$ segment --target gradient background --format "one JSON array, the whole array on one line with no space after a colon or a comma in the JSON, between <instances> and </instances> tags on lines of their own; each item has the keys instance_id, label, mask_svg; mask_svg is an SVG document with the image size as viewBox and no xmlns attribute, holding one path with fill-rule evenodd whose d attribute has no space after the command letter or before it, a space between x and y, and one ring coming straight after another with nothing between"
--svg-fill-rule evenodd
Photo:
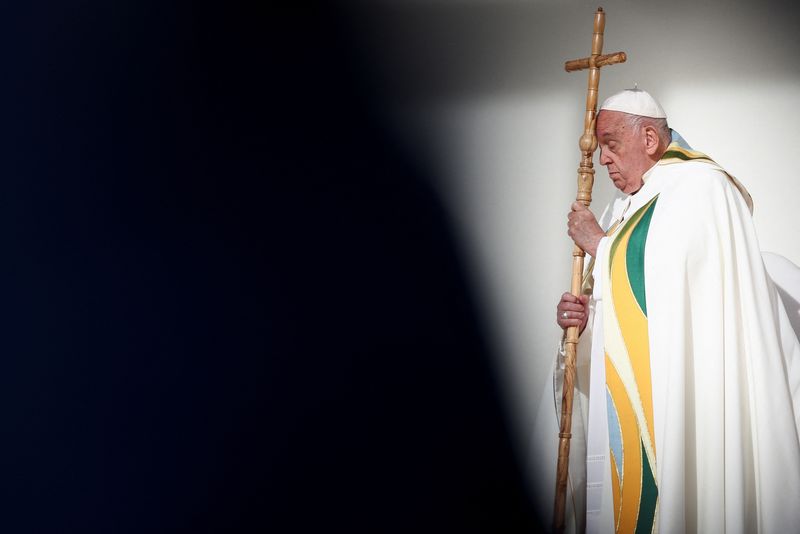
<instances>
[{"instance_id":1,"label":"gradient background","mask_svg":"<svg viewBox=\"0 0 800 534\"><path fill-rule=\"evenodd\" d=\"M156 2L33 2L4 10L1 25L3 81L0 206L2 352L0 359L0 530L11 532L301 532L325 528L357 532L529 532L537 530L536 504L549 511L555 436L535 426L559 333L552 318L557 298L568 285L570 255L564 219L574 195L586 75L563 73L563 60L587 55L595 3L447 1L333 2L270 10L240 3ZM800 244L794 237L797 189L789 159L797 143L798 9L774 3L607 2L606 51L626 50L629 63L602 71L602 96L636 83L659 97L676 129L743 181L754 195L761 246L800 262ZM612 193L604 170L597 169L596 207Z\"/></svg>"}]
</instances>

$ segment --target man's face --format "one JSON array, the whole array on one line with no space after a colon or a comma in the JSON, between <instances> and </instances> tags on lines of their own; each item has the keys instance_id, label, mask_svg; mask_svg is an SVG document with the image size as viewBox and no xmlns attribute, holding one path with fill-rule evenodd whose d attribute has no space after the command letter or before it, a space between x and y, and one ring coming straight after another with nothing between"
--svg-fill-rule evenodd
<instances>
[{"instance_id":1,"label":"man's face","mask_svg":"<svg viewBox=\"0 0 800 534\"><path fill-rule=\"evenodd\" d=\"M647 154L644 127L637 134L634 129L627 121L625 113L615 111L603 110L598 115L596 121L596 133L600 150L600 164L606 166L609 175L615 186L626 194L630 194L639 190L643 184L642 175L653 166L654 162Z\"/></svg>"}]
</instances>

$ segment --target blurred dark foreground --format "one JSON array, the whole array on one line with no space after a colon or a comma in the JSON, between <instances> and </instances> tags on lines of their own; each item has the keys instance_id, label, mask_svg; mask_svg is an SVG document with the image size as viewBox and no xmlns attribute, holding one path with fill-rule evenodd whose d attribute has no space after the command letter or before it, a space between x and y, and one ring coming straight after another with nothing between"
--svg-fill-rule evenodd
<instances>
[{"instance_id":1,"label":"blurred dark foreground","mask_svg":"<svg viewBox=\"0 0 800 534\"><path fill-rule=\"evenodd\" d=\"M6 9L2 21L3 96L0 197L0 315L0 503L0 530L7 532L406 532L538 532L515 457L480 318L449 223L432 189L429 163L405 148L381 119L382 92L371 76L369 57L350 32L350 11L333 3L277 13L235 3L89 2L34 2Z\"/></svg>"}]
</instances>

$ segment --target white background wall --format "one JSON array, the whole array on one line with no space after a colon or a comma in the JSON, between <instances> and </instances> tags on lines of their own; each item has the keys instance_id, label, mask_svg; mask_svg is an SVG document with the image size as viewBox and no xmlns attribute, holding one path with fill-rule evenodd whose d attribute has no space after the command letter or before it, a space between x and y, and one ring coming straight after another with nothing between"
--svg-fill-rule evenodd
<instances>
[{"instance_id":1,"label":"white background wall","mask_svg":"<svg viewBox=\"0 0 800 534\"><path fill-rule=\"evenodd\" d=\"M434 157L441 182L435 184L453 219L471 269L472 280L489 324L508 405L514 423L518 453L528 461L533 487L539 487L543 472L554 472L555 435L542 435L534 426L560 332L554 321L555 304L569 285L571 243L565 233L566 214L575 195L586 81L586 73L564 73L563 61L589 54L595 3L582 1L504 2L450 0L435 2L379 2L356 10L370 53L382 67L389 98L388 112L408 140ZM800 145L800 66L797 10L776 3L708 2L643 2L608 0L601 3L607 14L605 52L626 51L628 62L602 70L600 99L636 83L660 100L672 125L697 150L704 151L745 184L755 200L755 221L763 250L778 252L800 265L800 240L796 236L800 182L793 158ZM594 157L597 170L593 205L597 213L612 193L612 185ZM539 491L550 492L550 480Z\"/></svg>"}]
</instances>

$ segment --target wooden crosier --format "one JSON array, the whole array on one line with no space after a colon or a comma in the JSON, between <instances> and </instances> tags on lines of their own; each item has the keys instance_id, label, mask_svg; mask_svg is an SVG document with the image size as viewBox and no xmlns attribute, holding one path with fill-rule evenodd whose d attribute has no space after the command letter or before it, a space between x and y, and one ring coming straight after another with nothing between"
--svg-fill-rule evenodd
<instances>
[{"instance_id":1,"label":"wooden crosier","mask_svg":"<svg viewBox=\"0 0 800 534\"><path fill-rule=\"evenodd\" d=\"M595 123L600 71L601 67L626 61L626 53L620 52L601 56L605 21L605 14L600 6L594 16L594 30L590 57L565 62L566 72L589 69L584 125L584 134L580 137L579 146L582 154L580 166L578 170L578 188L577 201L588 207L591 202L591 193L594 179L593 156L597 146L597 139L595 135ZM577 345L579 337L578 326L567 328L565 344L565 371L563 384L556 483L556 494L554 506L554 527L557 532L563 532L565 524L565 507L568 472ZM580 295L581 291L585 252L576 244L573 249L571 293L576 296Z\"/></svg>"}]
</instances>

